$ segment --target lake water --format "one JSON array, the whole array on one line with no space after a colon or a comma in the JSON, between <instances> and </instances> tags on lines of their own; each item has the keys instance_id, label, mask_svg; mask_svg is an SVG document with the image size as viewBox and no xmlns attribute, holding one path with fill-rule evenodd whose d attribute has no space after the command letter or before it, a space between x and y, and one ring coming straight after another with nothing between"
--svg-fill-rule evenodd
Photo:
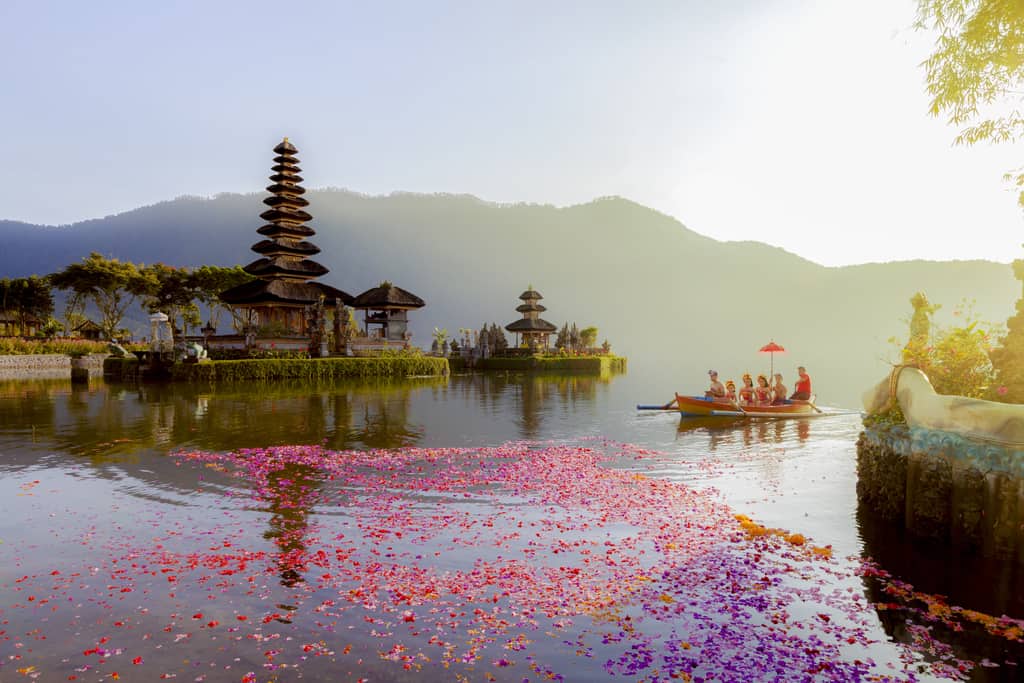
<instances>
[{"instance_id":1,"label":"lake water","mask_svg":"<svg viewBox=\"0 0 1024 683\"><path fill-rule=\"evenodd\" d=\"M1018 681L1020 617L1024 617L1015 564L958 555L905 538L857 508L855 461L860 418L855 412L808 419L723 424L635 410L636 404L665 401L674 387L663 378L638 373L612 377L481 375L390 382L219 386L108 385L98 378L79 388L62 379L0 379L0 680L191 680L228 681L443 680L874 680L966 679Z\"/></svg>"}]
</instances>

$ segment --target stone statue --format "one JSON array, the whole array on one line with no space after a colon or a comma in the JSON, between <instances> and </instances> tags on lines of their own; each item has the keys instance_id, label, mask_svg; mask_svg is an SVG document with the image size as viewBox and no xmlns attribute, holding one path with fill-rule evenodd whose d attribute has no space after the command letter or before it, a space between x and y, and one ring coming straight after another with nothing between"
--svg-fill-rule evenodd
<instances>
[{"instance_id":1,"label":"stone statue","mask_svg":"<svg viewBox=\"0 0 1024 683\"><path fill-rule=\"evenodd\" d=\"M130 354L126 349L118 343L113 341L108 343L107 348L111 356L117 358L127 358Z\"/></svg>"},{"instance_id":2,"label":"stone statue","mask_svg":"<svg viewBox=\"0 0 1024 683\"><path fill-rule=\"evenodd\" d=\"M208 355L206 349L200 344L194 341L186 343L184 347L185 355L186 359L193 359L196 361L207 359Z\"/></svg>"},{"instance_id":3,"label":"stone statue","mask_svg":"<svg viewBox=\"0 0 1024 683\"><path fill-rule=\"evenodd\" d=\"M880 414L899 404L909 427L943 431L1020 450L1024 449L1024 405L1001 403L959 396L943 395L936 393L925 373L914 367L900 365L895 367L888 377L863 394L862 400L865 411L868 415Z\"/></svg>"},{"instance_id":4,"label":"stone statue","mask_svg":"<svg viewBox=\"0 0 1024 683\"><path fill-rule=\"evenodd\" d=\"M927 361L928 354L927 349L930 343L930 336L931 316L942 306L930 304L924 292L917 292L910 300L914 312L910 321L910 336L907 343L902 352L903 362L907 364L920 364Z\"/></svg>"}]
</instances>

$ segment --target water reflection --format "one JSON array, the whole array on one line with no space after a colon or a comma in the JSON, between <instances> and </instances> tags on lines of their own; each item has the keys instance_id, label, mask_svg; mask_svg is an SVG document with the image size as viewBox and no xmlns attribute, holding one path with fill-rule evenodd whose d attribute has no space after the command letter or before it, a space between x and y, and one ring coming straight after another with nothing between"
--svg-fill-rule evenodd
<instances>
[{"instance_id":1,"label":"water reflection","mask_svg":"<svg viewBox=\"0 0 1024 683\"><path fill-rule=\"evenodd\" d=\"M576 427L578 414L591 412L599 389L608 385L610 378L575 376L505 374L389 381L286 382L204 386L181 384L107 384L96 378L86 386L72 386L65 378L0 382L0 454L0 470L33 466L42 458L72 459L75 464L99 468L99 477L130 474L157 488L174 488L179 475L166 460L147 458L176 449L229 450L291 444L322 444L331 449L390 449L422 445L431 423L433 440L443 445L541 438L561 424ZM493 424L469 416L474 413L495 417ZM461 399L464 411L449 404Z\"/></svg>"},{"instance_id":2,"label":"water reflection","mask_svg":"<svg viewBox=\"0 0 1024 683\"><path fill-rule=\"evenodd\" d=\"M708 450L715 451L723 447L729 448L748 447L759 444L804 443L811 435L811 418L781 419L772 420L725 417L692 417L682 416L677 429L677 438L706 431L708 438Z\"/></svg>"},{"instance_id":3,"label":"water reflection","mask_svg":"<svg viewBox=\"0 0 1024 683\"><path fill-rule=\"evenodd\" d=\"M286 464L267 473L267 486L263 494L268 501L268 509L271 514L264 537L273 542L277 548L277 562L281 585L291 588L304 581L301 570L305 570L306 546L306 537L309 525L308 518L319 494L320 481L314 469L306 465Z\"/></svg>"},{"instance_id":4,"label":"water reflection","mask_svg":"<svg viewBox=\"0 0 1024 683\"><path fill-rule=\"evenodd\" d=\"M911 585L913 592L941 597L947 604L993 616L1024 614L1024 565L1010 560L1000 562L969 551L956 549L946 544L919 538L907 533L901 525L880 519L859 502L856 517L865 555L898 580ZM952 645L957 656L977 660L986 658L996 665L979 667L972 672L971 681L1020 681L1019 666L1006 662L1024 663L1024 643L990 635L976 622L964 620L963 629L955 632L932 617L927 603L922 600L903 600L886 591L884 582L869 575L862 579L866 596L875 605L879 620L888 636L898 642L913 643L916 628L932 628L934 637Z\"/></svg>"}]
</instances>

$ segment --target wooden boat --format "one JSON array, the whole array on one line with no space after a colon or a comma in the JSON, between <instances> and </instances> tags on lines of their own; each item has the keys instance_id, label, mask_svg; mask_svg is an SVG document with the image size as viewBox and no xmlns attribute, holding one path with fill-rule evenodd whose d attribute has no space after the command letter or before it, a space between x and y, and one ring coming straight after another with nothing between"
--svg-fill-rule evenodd
<instances>
[{"instance_id":1,"label":"wooden boat","mask_svg":"<svg viewBox=\"0 0 1024 683\"><path fill-rule=\"evenodd\" d=\"M675 408L683 415L694 416L780 418L814 416L822 413L813 403L813 398L809 401L800 401L794 400L778 405L743 405L723 399L714 399L701 396L684 396L676 393ZM667 408L672 409L672 403Z\"/></svg>"}]
</instances>

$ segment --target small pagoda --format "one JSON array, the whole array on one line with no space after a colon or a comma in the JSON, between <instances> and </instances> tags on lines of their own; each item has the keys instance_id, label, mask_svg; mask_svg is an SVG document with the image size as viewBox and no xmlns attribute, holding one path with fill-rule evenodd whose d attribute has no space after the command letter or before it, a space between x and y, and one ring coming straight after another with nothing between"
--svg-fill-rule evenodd
<instances>
[{"instance_id":1,"label":"small pagoda","mask_svg":"<svg viewBox=\"0 0 1024 683\"><path fill-rule=\"evenodd\" d=\"M526 344L531 350L548 348L549 336L557 330L555 325L539 317L539 314L545 311L546 307L538 303L543 298L541 294L533 289L531 284L519 297L524 303L517 307L516 311L522 313L523 317L505 326L506 330L517 335L516 340L516 347Z\"/></svg>"},{"instance_id":2,"label":"small pagoda","mask_svg":"<svg viewBox=\"0 0 1024 683\"><path fill-rule=\"evenodd\" d=\"M421 308L425 305L424 300L414 294L396 286L386 280L377 287L368 290L355 297L351 304L352 308L364 311L364 330L368 338L386 343L407 343L408 311Z\"/></svg>"},{"instance_id":3,"label":"small pagoda","mask_svg":"<svg viewBox=\"0 0 1024 683\"><path fill-rule=\"evenodd\" d=\"M252 250L262 256L243 268L257 279L221 292L220 299L232 308L245 310L247 325L258 330L273 330L273 335L309 336L306 307L322 301L325 308L333 309L338 305L352 303L352 297L346 292L313 280L329 272L328 268L309 258L321 250L306 239L316 232L305 224L313 218L305 209L309 202L301 196L305 193L296 156L298 150L286 138L272 150L278 155L274 157L273 175L268 176L272 183L265 189L272 194L262 201L270 208L259 215L268 222L256 231L265 238L252 246Z\"/></svg>"}]
</instances>

